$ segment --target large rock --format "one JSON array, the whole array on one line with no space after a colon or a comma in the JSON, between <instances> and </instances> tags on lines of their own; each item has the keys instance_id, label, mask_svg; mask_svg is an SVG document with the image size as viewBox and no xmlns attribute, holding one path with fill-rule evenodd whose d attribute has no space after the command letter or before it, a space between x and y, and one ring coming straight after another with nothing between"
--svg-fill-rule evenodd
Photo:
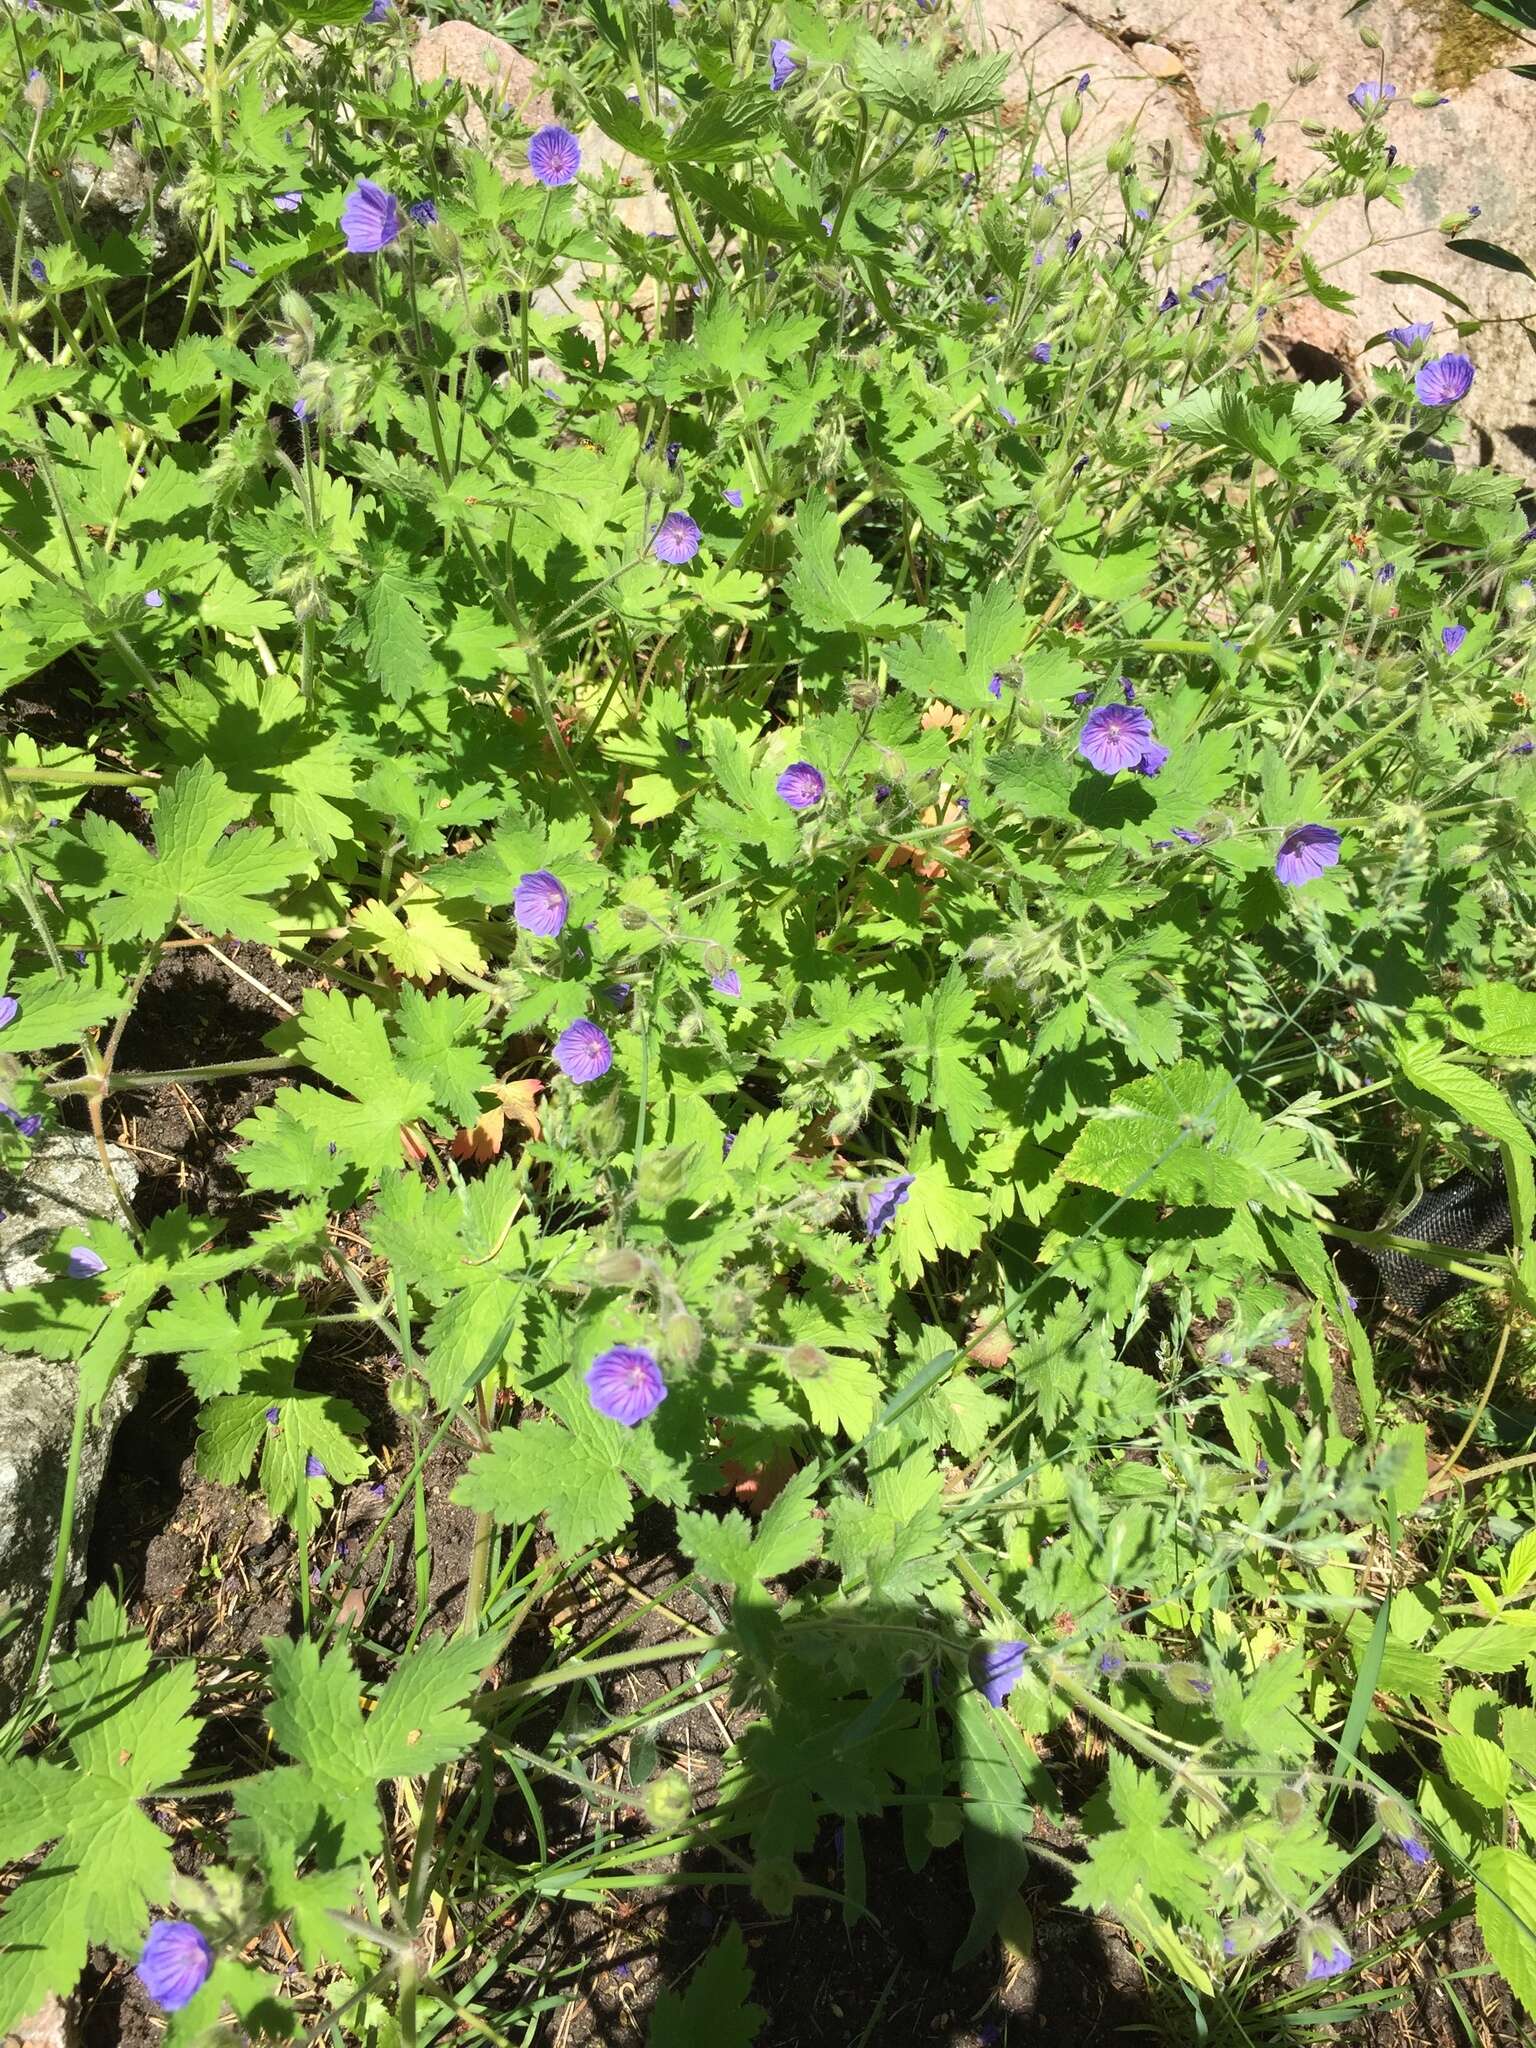
<instances>
[{"instance_id":1,"label":"large rock","mask_svg":"<svg viewBox=\"0 0 1536 2048\"><path fill-rule=\"evenodd\" d=\"M1368 229L1359 202L1342 204L1313 231L1314 214L1300 215L1310 257L1357 299L1349 313L1310 307L1290 317L1282 337L1331 355L1362 389L1366 341L1400 320L1430 319L1440 323L1439 346L1457 346L1447 324L1456 312L1429 290L1382 281L1377 270L1410 271L1444 284L1489 324L1465 344L1479 371L1464 413L1474 428L1468 453L1536 481L1536 355L1515 316L1536 316L1536 286L1527 278L1450 254L1437 231L1442 216L1480 206L1481 216L1467 233L1529 259L1536 248L1536 83L1503 69L1522 55L1515 42L1457 0L1379 0L1368 20L1382 40L1385 75L1399 93L1388 117L1390 137L1415 172L1401 211L1379 202ZM1339 0L1190 0L1102 0L1073 12L1054 0L980 0L989 40L1020 53L1012 84L1058 85L1077 66L1094 74L1080 136L1100 149L1141 105L1141 133L1160 139L1178 115L1184 120L1186 156L1202 121L1270 103L1267 140L1283 179L1296 189L1319 161L1299 125L1303 118L1346 127L1355 121L1346 96L1361 80L1375 80L1379 58L1358 41L1359 17L1348 19ZM1151 42L1177 59L1185 76L1159 85L1136 55ZM1407 103L1412 92L1426 88L1447 94L1446 106L1420 111ZM1317 79L1297 89L1288 71L1312 62Z\"/></svg>"},{"instance_id":2,"label":"large rock","mask_svg":"<svg viewBox=\"0 0 1536 2048\"><path fill-rule=\"evenodd\" d=\"M11 1710L30 1670L53 1564L75 1405L76 1377L72 1365L0 1352L0 1611L21 1615L21 1626L0 1641L0 1716ZM0 1296L49 1278L40 1258L66 1226L117 1215L112 1193L92 1139L65 1133L48 1138L33 1154L24 1182L0 1186ZM82 1589L85 1548L115 1432L142 1384L142 1365L119 1375L88 1428L79 1472L67 1599L72 1602ZM132 1155L112 1146L113 1170L129 1195L138 1179Z\"/></svg>"},{"instance_id":3,"label":"large rock","mask_svg":"<svg viewBox=\"0 0 1536 2048\"><path fill-rule=\"evenodd\" d=\"M483 100L494 113L506 109L533 129L554 119L553 105L548 96L537 92L537 72L534 63L505 40L467 21L447 20L425 30L417 40L411 61L417 79L424 83L446 77L464 86L469 102L463 121L466 138L483 144L491 133Z\"/></svg>"}]
</instances>

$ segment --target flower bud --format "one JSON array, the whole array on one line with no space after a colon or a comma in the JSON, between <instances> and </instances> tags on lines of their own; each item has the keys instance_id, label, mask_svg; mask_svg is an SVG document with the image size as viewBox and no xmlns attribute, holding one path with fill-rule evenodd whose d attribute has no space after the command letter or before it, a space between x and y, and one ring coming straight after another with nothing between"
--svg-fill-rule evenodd
<instances>
[{"instance_id":1,"label":"flower bud","mask_svg":"<svg viewBox=\"0 0 1536 2048\"><path fill-rule=\"evenodd\" d=\"M627 1289L638 1286L645 1278L648 1271L648 1262L637 1252L623 1247L603 1252L593 1260L588 1270L594 1283L601 1286Z\"/></svg>"},{"instance_id":2,"label":"flower bud","mask_svg":"<svg viewBox=\"0 0 1536 2048\"><path fill-rule=\"evenodd\" d=\"M428 1411L431 1403L430 1391L426 1382L416 1373L405 1373L390 1383L388 1394L390 1405L397 1416L408 1421L420 1420Z\"/></svg>"},{"instance_id":3,"label":"flower bud","mask_svg":"<svg viewBox=\"0 0 1536 2048\"><path fill-rule=\"evenodd\" d=\"M1299 126L1302 133L1311 140L1320 140L1324 138L1328 131L1325 123L1309 119L1300 122Z\"/></svg>"},{"instance_id":4,"label":"flower bud","mask_svg":"<svg viewBox=\"0 0 1536 2048\"><path fill-rule=\"evenodd\" d=\"M641 1200L650 1203L668 1201L680 1192L685 1183L692 1147L670 1147L645 1154L636 1177L636 1188Z\"/></svg>"},{"instance_id":5,"label":"flower bud","mask_svg":"<svg viewBox=\"0 0 1536 2048\"><path fill-rule=\"evenodd\" d=\"M847 700L851 709L857 713L863 714L874 710L882 700L882 692L878 681L873 678L857 678L847 686Z\"/></svg>"},{"instance_id":6,"label":"flower bud","mask_svg":"<svg viewBox=\"0 0 1536 2048\"><path fill-rule=\"evenodd\" d=\"M1380 35L1367 24L1361 26L1358 32L1361 44L1369 50L1378 51L1382 48Z\"/></svg>"},{"instance_id":7,"label":"flower bud","mask_svg":"<svg viewBox=\"0 0 1536 2048\"><path fill-rule=\"evenodd\" d=\"M1161 1675L1166 1688L1172 1698L1186 1705L1204 1705L1209 1699L1213 1689L1212 1682L1203 1667L1191 1662L1176 1662L1164 1666Z\"/></svg>"},{"instance_id":8,"label":"flower bud","mask_svg":"<svg viewBox=\"0 0 1536 2048\"><path fill-rule=\"evenodd\" d=\"M1075 94L1058 109L1058 123L1063 140L1069 140L1081 124L1082 118L1081 98Z\"/></svg>"},{"instance_id":9,"label":"flower bud","mask_svg":"<svg viewBox=\"0 0 1536 2048\"><path fill-rule=\"evenodd\" d=\"M51 92L46 79L41 71L35 67L29 70L27 82L23 89L22 96L27 105L39 113L45 111L51 100Z\"/></svg>"},{"instance_id":10,"label":"flower bud","mask_svg":"<svg viewBox=\"0 0 1536 2048\"><path fill-rule=\"evenodd\" d=\"M1135 148L1134 135L1132 131L1126 131L1112 143L1106 153L1106 166L1113 173L1118 174L1126 170L1133 161Z\"/></svg>"},{"instance_id":11,"label":"flower bud","mask_svg":"<svg viewBox=\"0 0 1536 2048\"><path fill-rule=\"evenodd\" d=\"M1458 213L1450 214L1442 218L1438 225L1439 231L1444 237L1453 238L1463 232L1471 223L1474 217L1471 213L1463 211Z\"/></svg>"},{"instance_id":12,"label":"flower bud","mask_svg":"<svg viewBox=\"0 0 1536 2048\"><path fill-rule=\"evenodd\" d=\"M639 1803L651 1827L660 1832L674 1829L686 1822L691 1810L691 1790L687 1777L679 1770L670 1770L651 1780L641 1791Z\"/></svg>"},{"instance_id":13,"label":"flower bud","mask_svg":"<svg viewBox=\"0 0 1536 2048\"><path fill-rule=\"evenodd\" d=\"M1306 1802L1300 1791L1293 1786L1282 1786L1275 1793L1272 1803L1273 1816L1280 1825L1287 1828L1294 1827L1304 1816L1307 1810Z\"/></svg>"},{"instance_id":14,"label":"flower bud","mask_svg":"<svg viewBox=\"0 0 1536 2048\"><path fill-rule=\"evenodd\" d=\"M1508 592L1505 599L1506 605L1512 616L1523 618L1529 615L1536 606L1536 592L1530 579L1525 579Z\"/></svg>"},{"instance_id":15,"label":"flower bud","mask_svg":"<svg viewBox=\"0 0 1536 2048\"><path fill-rule=\"evenodd\" d=\"M831 1362L826 1353L817 1346L809 1344L799 1344L790 1348L784 1357L785 1368L797 1379L812 1379L822 1376L829 1368Z\"/></svg>"},{"instance_id":16,"label":"flower bud","mask_svg":"<svg viewBox=\"0 0 1536 2048\"><path fill-rule=\"evenodd\" d=\"M274 346L297 371L314 357L317 337L314 315L306 300L297 291L285 290L279 300L280 321L274 325L273 338Z\"/></svg>"},{"instance_id":17,"label":"flower bud","mask_svg":"<svg viewBox=\"0 0 1536 2048\"><path fill-rule=\"evenodd\" d=\"M664 495L671 477L671 470L661 449L654 448L638 456L635 465L635 475L642 488L653 495Z\"/></svg>"},{"instance_id":18,"label":"flower bud","mask_svg":"<svg viewBox=\"0 0 1536 2048\"><path fill-rule=\"evenodd\" d=\"M1415 92L1410 97L1411 104L1418 109L1427 110L1436 108L1447 103L1447 96L1431 89Z\"/></svg>"},{"instance_id":19,"label":"flower bud","mask_svg":"<svg viewBox=\"0 0 1536 2048\"><path fill-rule=\"evenodd\" d=\"M765 1910L777 1916L788 1915L799 1892L799 1877L795 1866L790 1859L782 1857L761 1858L754 1863L751 1874L751 1889L754 1897Z\"/></svg>"},{"instance_id":20,"label":"flower bud","mask_svg":"<svg viewBox=\"0 0 1536 2048\"><path fill-rule=\"evenodd\" d=\"M1287 77L1297 85L1307 85L1315 81L1319 74L1319 62L1314 59L1295 58L1287 68Z\"/></svg>"},{"instance_id":21,"label":"flower bud","mask_svg":"<svg viewBox=\"0 0 1536 2048\"><path fill-rule=\"evenodd\" d=\"M697 1358L701 1349L704 1333L701 1324L690 1312L682 1311L668 1317L661 1326L662 1345L670 1357L683 1364L692 1364Z\"/></svg>"},{"instance_id":22,"label":"flower bud","mask_svg":"<svg viewBox=\"0 0 1536 2048\"><path fill-rule=\"evenodd\" d=\"M618 921L622 929L629 932L637 932L645 928L650 922L649 914L639 907L632 905L621 905L618 911Z\"/></svg>"}]
</instances>

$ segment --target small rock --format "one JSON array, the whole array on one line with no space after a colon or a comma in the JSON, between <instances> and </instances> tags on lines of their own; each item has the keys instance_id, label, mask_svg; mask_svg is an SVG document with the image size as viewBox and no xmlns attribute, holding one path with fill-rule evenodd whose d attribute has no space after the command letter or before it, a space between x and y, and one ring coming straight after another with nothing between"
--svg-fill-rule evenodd
<instances>
[{"instance_id":1,"label":"small rock","mask_svg":"<svg viewBox=\"0 0 1536 2048\"><path fill-rule=\"evenodd\" d=\"M53 1566L74 1412L76 1377L73 1365L0 1352L0 1612L20 1616L20 1625L0 1642L0 1717L11 1711L29 1673ZM35 1148L23 1183L0 1187L0 1296L49 1278L41 1259L64 1227L117 1216L116 1204L91 1138L60 1132ZM88 1428L80 1464L66 1605L79 1596L92 1518L115 1432L143 1384L142 1360L120 1371ZM109 1146L114 1172L127 1195L137 1186L137 1168L130 1153Z\"/></svg>"},{"instance_id":2,"label":"small rock","mask_svg":"<svg viewBox=\"0 0 1536 2048\"><path fill-rule=\"evenodd\" d=\"M4 2035L4 2048L76 2048L77 2032L73 2001L65 2002L51 1993L44 2004L30 2016L18 2022L13 2030Z\"/></svg>"},{"instance_id":3,"label":"small rock","mask_svg":"<svg viewBox=\"0 0 1536 2048\"><path fill-rule=\"evenodd\" d=\"M1162 80L1172 80L1185 76L1185 66L1175 52L1163 45L1151 42L1139 42L1131 45L1131 54L1138 64L1152 76Z\"/></svg>"},{"instance_id":4,"label":"small rock","mask_svg":"<svg viewBox=\"0 0 1536 2048\"><path fill-rule=\"evenodd\" d=\"M510 107L512 115L534 129L554 119L553 104L546 95L536 94L537 69L530 59L503 39L467 21L448 20L425 30L414 47L413 66L417 79L423 83L446 77L463 85L472 100L462 122L470 140L483 144L490 134L490 124L481 108L472 102L481 95L496 109Z\"/></svg>"}]
</instances>

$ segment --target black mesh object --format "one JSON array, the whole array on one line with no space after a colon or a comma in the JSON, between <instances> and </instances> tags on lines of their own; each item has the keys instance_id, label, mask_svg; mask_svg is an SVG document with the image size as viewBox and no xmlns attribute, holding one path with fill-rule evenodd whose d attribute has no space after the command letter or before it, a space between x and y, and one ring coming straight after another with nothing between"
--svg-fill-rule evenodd
<instances>
[{"instance_id":1,"label":"black mesh object","mask_svg":"<svg viewBox=\"0 0 1536 2048\"><path fill-rule=\"evenodd\" d=\"M1395 1235L1411 1238L1449 1250L1481 1252L1506 1248L1512 1240L1512 1218L1505 1189L1492 1186L1470 1169L1465 1169L1425 1194L1389 1227ZM1469 1282L1401 1251L1385 1249L1368 1251L1386 1291L1399 1306L1415 1316L1425 1317L1461 1292Z\"/></svg>"}]
</instances>

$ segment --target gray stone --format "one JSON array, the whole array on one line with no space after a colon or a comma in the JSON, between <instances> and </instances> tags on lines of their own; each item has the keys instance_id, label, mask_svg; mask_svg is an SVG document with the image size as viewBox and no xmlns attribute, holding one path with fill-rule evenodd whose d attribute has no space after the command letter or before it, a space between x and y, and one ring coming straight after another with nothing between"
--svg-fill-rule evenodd
<instances>
[{"instance_id":1,"label":"gray stone","mask_svg":"<svg viewBox=\"0 0 1536 2048\"><path fill-rule=\"evenodd\" d=\"M4 2036L4 2048L75 2048L78 2036L75 2000L65 2001L52 1994L41 2007Z\"/></svg>"},{"instance_id":2,"label":"gray stone","mask_svg":"<svg viewBox=\"0 0 1536 2048\"><path fill-rule=\"evenodd\" d=\"M0 1578L0 1613L20 1618L20 1626L0 1640L0 1715L11 1710L30 1670L53 1564L75 1407L76 1375L73 1365L0 1352ZM23 1183L6 1183L0 1191L0 1295L47 1279L40 1257L66 1226L119 1215L92 1139L61 1132L36 1148ZM143 1382L141 1364L118 1374L96 1417L89 1419L78 1479L74 1536L65 1600L76 1600L83 1585L85 1548L114 1435ZM127 1152L111 1146L112 1167L127 1195L138 1180L135 1162Z\"/></svg>"},{"instance_id":3,"label":"gray stone","mask_svg":"<svg viewBox=\"0 0 1536 2048\"><path fill-rule=\"evenodd\" d=\"M1319 161L1299 122L1351 125L1347 93L1383 65L1398 94L1387 118L1390 137L1414 172L1399 211L1383 201L1373 206L1369 225L1358 200L1335 207L1324 219L1303 210L1297 236L1330 280L1355 296L1352 308L1334 313L1306 300L1286 310L1276 329L1280 340L1331 356L1359 391L1369 390L1366 343L1392 325L1421 318L1438 322L1437 349L1464 348L1477 365L1477 382L1460 410L1470 424L1463 460L1495 460L1513 473L1536 482L1536 357L1520 321L1536 322L1536 290L1528 278L1451 254L1437 230L1441 217L1478 205L1482 215L1466 233L1529 258L1536 245L1536 152L1530 148L1536 86L1504 68L1519 58L1518 44L1453 0L1379 0L1369 25L1383 38L1382 60L1365 48L1339 0L1253 0L1235 13L1230 0L1089 0L1070 8L1058 0L978 0L984 40L1017 55L1007 92L1016 103L1034 88L1058 91L1074 70L1093 74L1073 155L1102 149L1133 117L1146 140L1173 139L1180 164L1193 162L1202 122L1216 116L1235 131L1243 110L1268 103L1267 144L1281 177L1295 192ZM1447 286L1486 324L1462 343L1448 324L1460 316L1431 290L1379 279L1378 270L1412 272ZM1160 83L1145 60L1148 44L1176 46L1182 75ZM1423 88L1447 94L1446 106L1420 111L1408 102ZM1317 78L1298 88L1287 73L1316 64ZM1171 196L1183 203L1188 189L1176 175Z\"/></svg>"}]
</instances>

